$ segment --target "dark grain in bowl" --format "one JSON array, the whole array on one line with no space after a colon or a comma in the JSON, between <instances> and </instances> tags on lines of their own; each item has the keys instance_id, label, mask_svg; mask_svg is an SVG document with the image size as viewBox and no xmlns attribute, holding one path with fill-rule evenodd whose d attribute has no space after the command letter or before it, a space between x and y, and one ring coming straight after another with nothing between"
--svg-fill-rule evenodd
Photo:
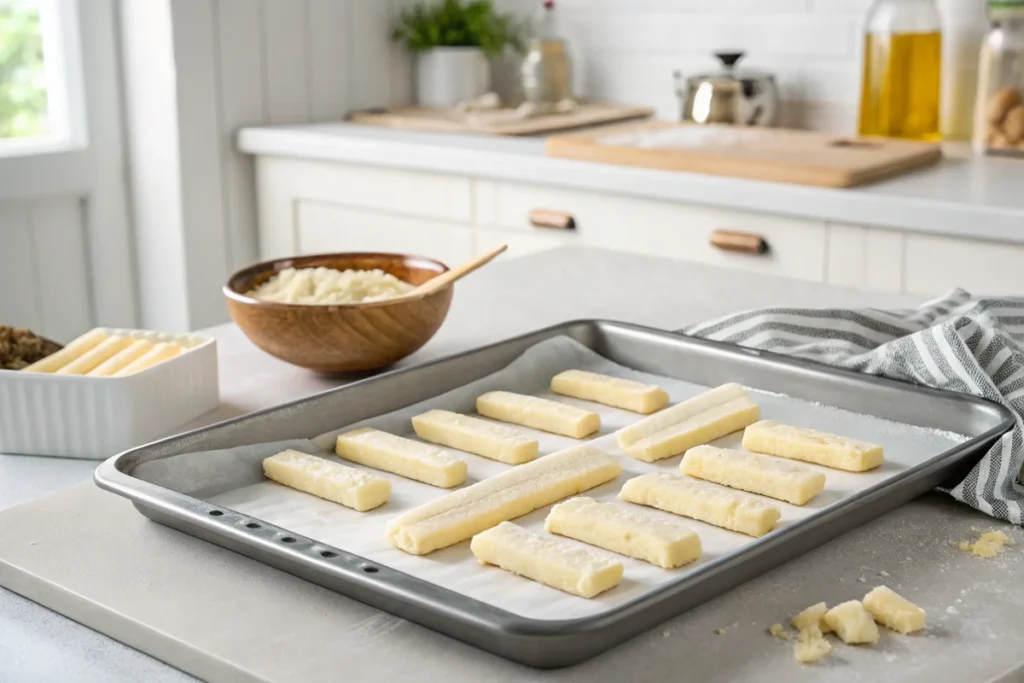
<instances>
[{"instance_id":1,"label":"dark grain in bowl","mask_svg":"<svg viewBox=\"0 0 1024 683\"><path fill-rule=\"evenodd\" d=\"M230 277L224 291L231 317L253 343L266 352L284 361L319 372L344 372L374 370L390 365L420 348L436 333L446 316L454 292L451 286L425 297L345 305L308 305L261 301L246 294L283 269L324 267L340 270L354 269L363 270L379 269L413 285L419 285L448 270L445 264L418 256L380 253L340 253L296 257L259 263L241 270Z\"/></svg>"}]
</instances>

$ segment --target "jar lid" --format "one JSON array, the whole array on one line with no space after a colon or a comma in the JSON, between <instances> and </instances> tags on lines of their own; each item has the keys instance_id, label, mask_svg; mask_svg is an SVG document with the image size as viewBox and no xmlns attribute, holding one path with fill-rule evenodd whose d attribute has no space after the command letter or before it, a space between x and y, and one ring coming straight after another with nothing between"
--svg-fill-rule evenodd
<instances>
[{"instance_id":1,"label":"jar lid","mask_svg":"<svg viewBox=\"0 0 1024 683\"><path fill-rule=\"evenodd\" d=\"M744 55L743 51L721 51L713 54L723 63L723 69L690 75L687 79L690 83L710 82L716 85L725 85L745 82L770 80L774 78L771 73L753 69L741 69L735 67Z\"/></svg>"}]
</instances>

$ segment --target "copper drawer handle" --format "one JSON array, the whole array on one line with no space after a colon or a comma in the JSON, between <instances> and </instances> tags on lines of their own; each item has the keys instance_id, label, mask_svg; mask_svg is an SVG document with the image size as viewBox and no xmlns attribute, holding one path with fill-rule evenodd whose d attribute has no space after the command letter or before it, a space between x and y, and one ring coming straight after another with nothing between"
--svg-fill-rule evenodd
<instances>
[{"instance_id":1,"label":"copper drawer handle","mask_svg":"<svg viewBox=\"0 0 1024 683\"><path fill-rule=\"evenodd\" d=\"M542 209L535 209L529 212L529 221L533 226L538 228L568 230L572 230L576 228L576 223L574 217L568 213Z\"/></svg>"},{"instance_id":2,"label":"copper drawer handle","mask_svg":"<svg viewBox=\"0 0 1024 683\"><path fill-rule=\"evenodd\" d=\"M722 250L749 254L762 255L768 253L769 247L767 242L762 236L751 233L722 230L717 230L711 233L710 240L711 245Z\"/></svg>"}]
</instances>

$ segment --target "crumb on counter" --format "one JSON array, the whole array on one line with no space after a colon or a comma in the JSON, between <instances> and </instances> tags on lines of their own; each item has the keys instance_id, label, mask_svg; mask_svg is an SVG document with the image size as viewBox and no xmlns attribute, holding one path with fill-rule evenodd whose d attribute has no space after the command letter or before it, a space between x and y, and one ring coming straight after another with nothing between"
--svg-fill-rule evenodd
<instances>
[{"instance_id":1,"label":"crumb on counter","mask_svg":"<svg viewBox=\"0 0 1024 683\"><path fill-rule=\"evenodd\" d=\"M972 542L968 541L960 541L957 545L958 549L965 552L969 552L978 557L989 559L995 558L999 554L1005 550L1005 546L1011 544L1011 540L1003 531L994 530L982 534L979 538Z\"/></svg>"}]
</instances>

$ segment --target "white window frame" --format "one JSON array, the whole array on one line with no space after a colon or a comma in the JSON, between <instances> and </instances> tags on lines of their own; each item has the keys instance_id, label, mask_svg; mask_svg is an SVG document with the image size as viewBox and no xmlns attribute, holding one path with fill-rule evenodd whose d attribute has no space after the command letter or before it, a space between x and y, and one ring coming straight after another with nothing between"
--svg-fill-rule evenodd
<instances>
[{"instance_id":1,"label":"white window frame","mask_svg":"<svg viewBox=\"0 0 1024 683\"><path fill-rule=\"evenodd\" d=\"M40 28L43 47L48 116L51 128L48 135L33 137L0 139L0 157L23 156L80 150L88 146L88 125L82 65L83 57L80 33L79 0L8 0L12 4L19 4L36 8L39 14Z\"/></svg>"}]
</instances>

